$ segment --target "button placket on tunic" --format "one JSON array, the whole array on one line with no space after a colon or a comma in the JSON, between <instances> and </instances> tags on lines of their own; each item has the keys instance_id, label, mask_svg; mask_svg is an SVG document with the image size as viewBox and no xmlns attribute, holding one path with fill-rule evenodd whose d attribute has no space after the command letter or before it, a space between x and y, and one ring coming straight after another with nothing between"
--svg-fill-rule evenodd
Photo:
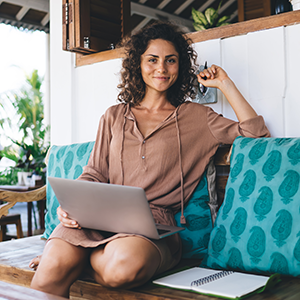
<instances>
[{"instance_id":1,"label":"button placket on tunic","mask_svg":"<svg viewBox=\"0 0 300 300\"><path fill-rule=\"evenodd\" d=\"M146 142L144 139L141 144L141 148L140 150L142 162L143 167L146 172L147 170L147 166L146 151Z\"/></svg>"},{"instance_id":2,"label":"button placket on tunic","mask_svg":"<svg viewBox=\"0 0 300 300\"><path fill-rule=\"evenodd\" d=\"M158 131L173 119L175 118L175 111L171 113L170 114L166 119L159 124L157 126L152 132L145 137L143 136L138 127L136 119L134 115L131 110L127 111L124 116L126 118L134 122L134 131L135 137L141 141L140 149L140 153L141 163L144 170L145 171L147 171L147 155L146 148L147 140Z\"/></svg>"}]
</instances>

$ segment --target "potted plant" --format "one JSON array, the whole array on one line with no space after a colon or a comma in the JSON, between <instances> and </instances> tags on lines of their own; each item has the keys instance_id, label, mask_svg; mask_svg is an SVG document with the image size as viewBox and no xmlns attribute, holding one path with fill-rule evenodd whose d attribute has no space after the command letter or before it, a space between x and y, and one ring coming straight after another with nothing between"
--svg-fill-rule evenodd
<instances>
[{"instance_id":1,"label":"potted plant","mask_svg":"<svg viewBox=\"0 0 300 300\"><path fill-rule=\"evenodd\" d=\"M230 24L226 21L230 18L230 16L226 16L220 17L218 13L222 3L222 1L221 1L216 11L214 8L207 8L204 13L204 15L202 12L195 10L197 9L192 8L192 17L194 21L193 25L196 31L199 31L211 28L218 27Z\"/></svg>"}]
</instances>

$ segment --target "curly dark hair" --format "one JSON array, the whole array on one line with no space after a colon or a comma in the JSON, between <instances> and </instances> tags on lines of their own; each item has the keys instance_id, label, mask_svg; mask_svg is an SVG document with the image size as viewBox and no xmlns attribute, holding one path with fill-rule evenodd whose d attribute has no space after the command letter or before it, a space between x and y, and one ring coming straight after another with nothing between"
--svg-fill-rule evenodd
<instances>
[{"instance_id":1,"label":"curly dark hair","mask_svg":"<svg viewBox=\"0 0 300 300\"><path fill-rule=\"evenodd\" d=\"M195 70L196 72L196 61L197 55L191 46L192 40L186 37L184 33L175 25L168 22L155 21L154 23L143 28L138 32L123 42L122 46L124 47L125 57L123 60L121 74L121 83L117 86L121 90L118 96L118 101L125 103L130 103L135 106L139 104L143 100L145 93L145 85L141 73L141 56L146 51L151 40L162 39L171 42L174 46L179 55L179 72L177 80L167 91L167 97L170 103L176 107L185 101L189 97L194 98L196 93L194 87L194 83L196 79Z\"/></svg>"}]
</instances>

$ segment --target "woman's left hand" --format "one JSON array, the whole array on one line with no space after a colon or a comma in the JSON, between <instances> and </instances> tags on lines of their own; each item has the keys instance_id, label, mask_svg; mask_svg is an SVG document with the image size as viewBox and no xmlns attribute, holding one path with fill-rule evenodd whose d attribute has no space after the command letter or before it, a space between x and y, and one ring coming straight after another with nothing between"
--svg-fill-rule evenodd
<instances>
[{"instance_id":1,"label":"woman's left hand","mask_svg":"<svg viewBox=\"0 0 300 300\"><path fill-rule=\"evenodd\" d=\"M212 87L220 89L226 98L233 109L239 121L242 122L248 119L256 117L257 115L256 113L249 103L248 103L224 70L220 67L213 64L212 66L204 70L197 75L198 81L200 83L206 87Z\"/></svg>"},{"instance_id":2,"label":"woman's left hand","mask_svg":"<svg viewBox=\"0 0 300 300\"><path fill-rule=\"evenodd\" d=\"M231 80L228 76L226 72L220 67L216 65L212 65L212 66L200 72L197 76L198 82L207 87L209 87L220 88L222 84L223 83L227 80Z\"/></svg>"}]
</instances>

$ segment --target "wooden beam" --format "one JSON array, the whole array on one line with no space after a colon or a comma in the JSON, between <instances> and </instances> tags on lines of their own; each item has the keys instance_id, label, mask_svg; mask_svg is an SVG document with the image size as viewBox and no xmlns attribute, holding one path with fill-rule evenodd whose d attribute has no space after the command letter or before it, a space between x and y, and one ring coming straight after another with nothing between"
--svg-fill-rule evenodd
<instances>
[{"instance_id":1,"label":"wooden beam","mask_svg":"<svg viewBox=\"0 0 300 300\"><path fill-rule=\"evenodd\" d=\"M237 1L235 0L230 0L228 1L223 5L221 7L218 13L220 14L218 15L222 14L222 12L226 10L229 6L235 2Z\"/></svg>"},{"instance_id":2,"label":"wooden beam","mask_svg":"<svg viewBox=\"0 0 300 300\"><path fill-rule=\"evenodd\" d=\"M40 23L41 23L42 26L46 26L49 21L50 17L50 13L47 13L43 19L42 19Z\"/></svg>"},{"instance_id":3,"label":"wooden beam","mask_svg":"<svg viewBox=\"0 0 300 300\"><path fill-rule=\"evenodd\" d=\"M237 10L233 12L227 22L229 22L230 23L234 18L238 16L238 10Z\"/></svg>"},{"instance_id":4,"label":"wooden beam","mask_svg":"<svg viewBox=\"0 0 300 300\"><path fill-rule=\"evenodd\" d=\"M151 19L150 17L145 17L145 19L141 22L132 30L132 34L134 34L139 30L145 26ZM158 6L157 9L161 9L160 10L164 8L171 0L166 0L162 1ZM141 3L141 0L138 2Z\"/></svg>"},{"instance_id":5,"label":"wooden beam","mask_svg":"<svg viewBox=\"0 0 300 300\"><path fill-rule=\"evenodd\" d=\"M163 0L157 7L157 9L162 9L170 2L172 1L170 0Z\"/></svg>"},{"instance_id":6,"label":"wooden beam","mask_svg":"<svg viewBox=\"0 0 300 300\"><path fill-rule=\"evenodd\" d=\"M292 25L300 23L300 10L294 11L272 16L260 18L219 27L211 29L204 30L199 32L194 32L187 35L192 39L194 43L204 41L215 39L224 38L245 34L252 32L274 28L276 27Z\"/></svg>"},{"instance_id":7,"label":"wooden beam","mask_svg":"<svg viewBox=\"0 0 300 300\"><path fill-rule=\"evenodd\" d=\"M134 34L146 25L148 24L148 22L152 19L149 17L145 17L144 20L143 20L132 30L132 34Z\"/></svg>"},{"instance_id":8,"label":"wooden beam","mask_svg":"<svg viewBox=\"0 0 300 300\"><path fill-rule=\"evenodd\" d=\"M18 5L23 7L24 6L28 7L32 9L39 10L37 11L49 12L49 0L5 0L6 4L7 3Z\"/></svg>"},{"instance_id":9,"label":"wooden beam","mask_svg":"<svg viewBox=\"0 0 300 300\"><path fill-rule=\"evenodd\" d=\"M143 5L133 2L131 2L131 15L135 14L140 15L145 17L149 17L153 19L158 19L161 17L165 19L165 18L171 21L173 21L182 26L183 27L187 27L188 31L193 30L193 22L190 20L185 19L163 11L158 9L156 9Z\"/></svg>"},{"instance_id":10,"label":"wooden beam","mask_svg":"<svg viewBox=\"0 0 300 300\"><path fill-rule=\"evenodd\" d=\"M80 66L92 64L96 62L99 62L114 59L120 58L124 56L124 53L122 48L117 49L104 51L98 53L87 55L80 54L76 54L76 66Z\"/></svg>"},{"instance_id":11,"label":"wooden beam","mask_svg":"<svg viewBox=\"0 0 300 300\"><path fill-rule=\"evenodd\" d=\"M175 10L174 14L177 15L178 15L191 4L194 0L187 0Z\"/></svg>"},{"instance_id":12,"label":"wooden beam","mask_svg":"<svg viewBox=\"0 0 300 300\"><path fill-rule=\"evenodd\" d=\"M19 11L16 16L16 18L18 21L22 20L24 16L25 16L29 9L29 7L23 6Z\"/></svg>"},{"instance_id":13,"label":"wooden beam","mask_svg":"<svg viewBox=\"0 0 300 300\"><path fill-rule=\"evenodd\" d=\"M197 10L202 12L206 10L206 8L207 8L216 0L207 0L209 1L205 1L203 5L198 8L199 9Z\"/></svg>"}]
</instances>

